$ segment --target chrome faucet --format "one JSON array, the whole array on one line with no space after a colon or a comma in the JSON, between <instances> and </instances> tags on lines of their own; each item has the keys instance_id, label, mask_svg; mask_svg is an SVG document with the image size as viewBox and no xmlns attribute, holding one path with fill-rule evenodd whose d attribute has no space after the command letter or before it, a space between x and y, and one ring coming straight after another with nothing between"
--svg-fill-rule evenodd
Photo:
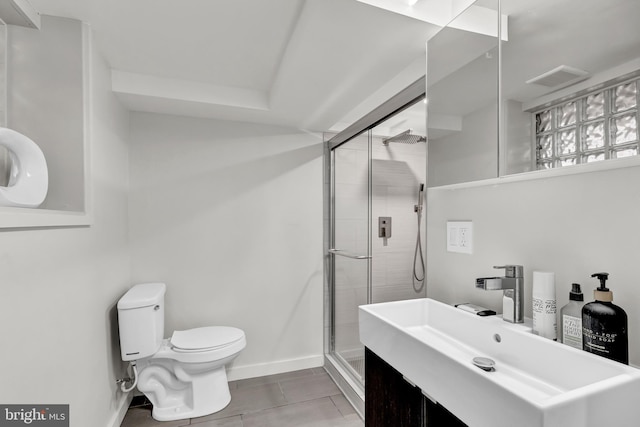
<instances>
[{"instance_id":1,"label":"chrome faucet","mask_svg":"<svg viewBox=\"0 0 640 427\"><path fill-rule=\"evenodd\" d=\"M503 320L513 323L524 323L524 317L523 311L524 301L524 288L523 267L519 265L508 265L504 266L495 266L492 268L502 269L506 269L505 277L489 277L476 279L476 287L485 290L503 290Z\"/></svg>"}]
</instances>

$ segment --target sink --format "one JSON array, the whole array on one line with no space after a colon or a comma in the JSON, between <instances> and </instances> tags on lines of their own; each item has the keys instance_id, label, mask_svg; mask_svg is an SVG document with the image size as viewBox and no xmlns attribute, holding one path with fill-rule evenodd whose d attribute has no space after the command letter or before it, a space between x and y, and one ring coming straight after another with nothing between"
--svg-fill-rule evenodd
<instances>
[{"instance_id":1,"label":"sink","mask_svg":"<svg viewBox=\"0 0 640 427\"><path fill-rule=\"evenodd\" d=\"M620 427L637 427L640 422L640 370L534 335L529 325L507 323L498 316L481 317L431 299L409 300L359 306L359 325L361 342L419 387L430 399L439 403L471 427L593 427L605 425ZM495 363L493 371L484 371L471 362L477 357L489 358Z\"/></svg>"}]
</instances>

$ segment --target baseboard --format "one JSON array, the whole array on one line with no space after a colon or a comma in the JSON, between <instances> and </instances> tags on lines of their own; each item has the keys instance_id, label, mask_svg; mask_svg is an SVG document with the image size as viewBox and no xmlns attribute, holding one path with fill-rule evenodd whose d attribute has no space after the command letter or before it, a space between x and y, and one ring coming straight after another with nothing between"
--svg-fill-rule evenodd
<instances>
[{"instance_id":1,"label":"baseboard","mask_svg":"<svg viewBox=\"0 0 640 427\"><path fill-rule=\"evenodd\" d=\"M109 427L120 427L129 407L131 402L133 398L133 393L126 393L122 394L118 404L117 410L115 412L112 416L110 420L106 425Z\"/></svg>"},{"instance_id":2,"label":"baseboard","mask_svg":"<svg viewBox=\"0 0 640 427\"><path fill-rule=\"evenodd\" d=\"M227 376L230 381L276 374L310 368L321 367L324 365L324 355L316 355L302 358L291 359L251 365L239 366L233 366L228 369Z\"/></svg>"}]
</instances>

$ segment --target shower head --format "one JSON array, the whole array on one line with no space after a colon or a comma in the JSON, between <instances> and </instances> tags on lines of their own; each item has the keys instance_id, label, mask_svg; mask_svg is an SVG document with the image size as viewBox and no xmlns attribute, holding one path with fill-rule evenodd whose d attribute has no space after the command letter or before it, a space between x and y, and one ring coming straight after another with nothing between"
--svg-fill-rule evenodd
<instances>
[{"instance_id":1,"label":"shower head","mask_svg":"<svg viewBox=\"0 0 640 427\"><path fill-rule=\"evenodd\" d=\"M383 139L383 144L388 146L391 142L395 143L414 144L422 142L426 142L426 137L419 135L412 135L412 129L409 129L396 135L388 138Z\"/></svg>"}]
</instances>

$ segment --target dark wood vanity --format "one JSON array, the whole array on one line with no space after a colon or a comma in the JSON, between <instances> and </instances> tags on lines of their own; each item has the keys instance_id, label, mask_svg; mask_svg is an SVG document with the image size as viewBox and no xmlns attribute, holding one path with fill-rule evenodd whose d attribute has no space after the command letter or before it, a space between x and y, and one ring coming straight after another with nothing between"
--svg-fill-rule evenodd
<instances>
[{"instance_id":1,"label":"dark wood vanity","mask_svg":"<svg viewBox=\"0 0 640 427\"><path fill-rule=\"evenodd\" d=\"M407 381L403 375L369 349L365 347L365 427L468 427L445 408L424 395L420 388Z\"/></svg>"}]
</instances>

